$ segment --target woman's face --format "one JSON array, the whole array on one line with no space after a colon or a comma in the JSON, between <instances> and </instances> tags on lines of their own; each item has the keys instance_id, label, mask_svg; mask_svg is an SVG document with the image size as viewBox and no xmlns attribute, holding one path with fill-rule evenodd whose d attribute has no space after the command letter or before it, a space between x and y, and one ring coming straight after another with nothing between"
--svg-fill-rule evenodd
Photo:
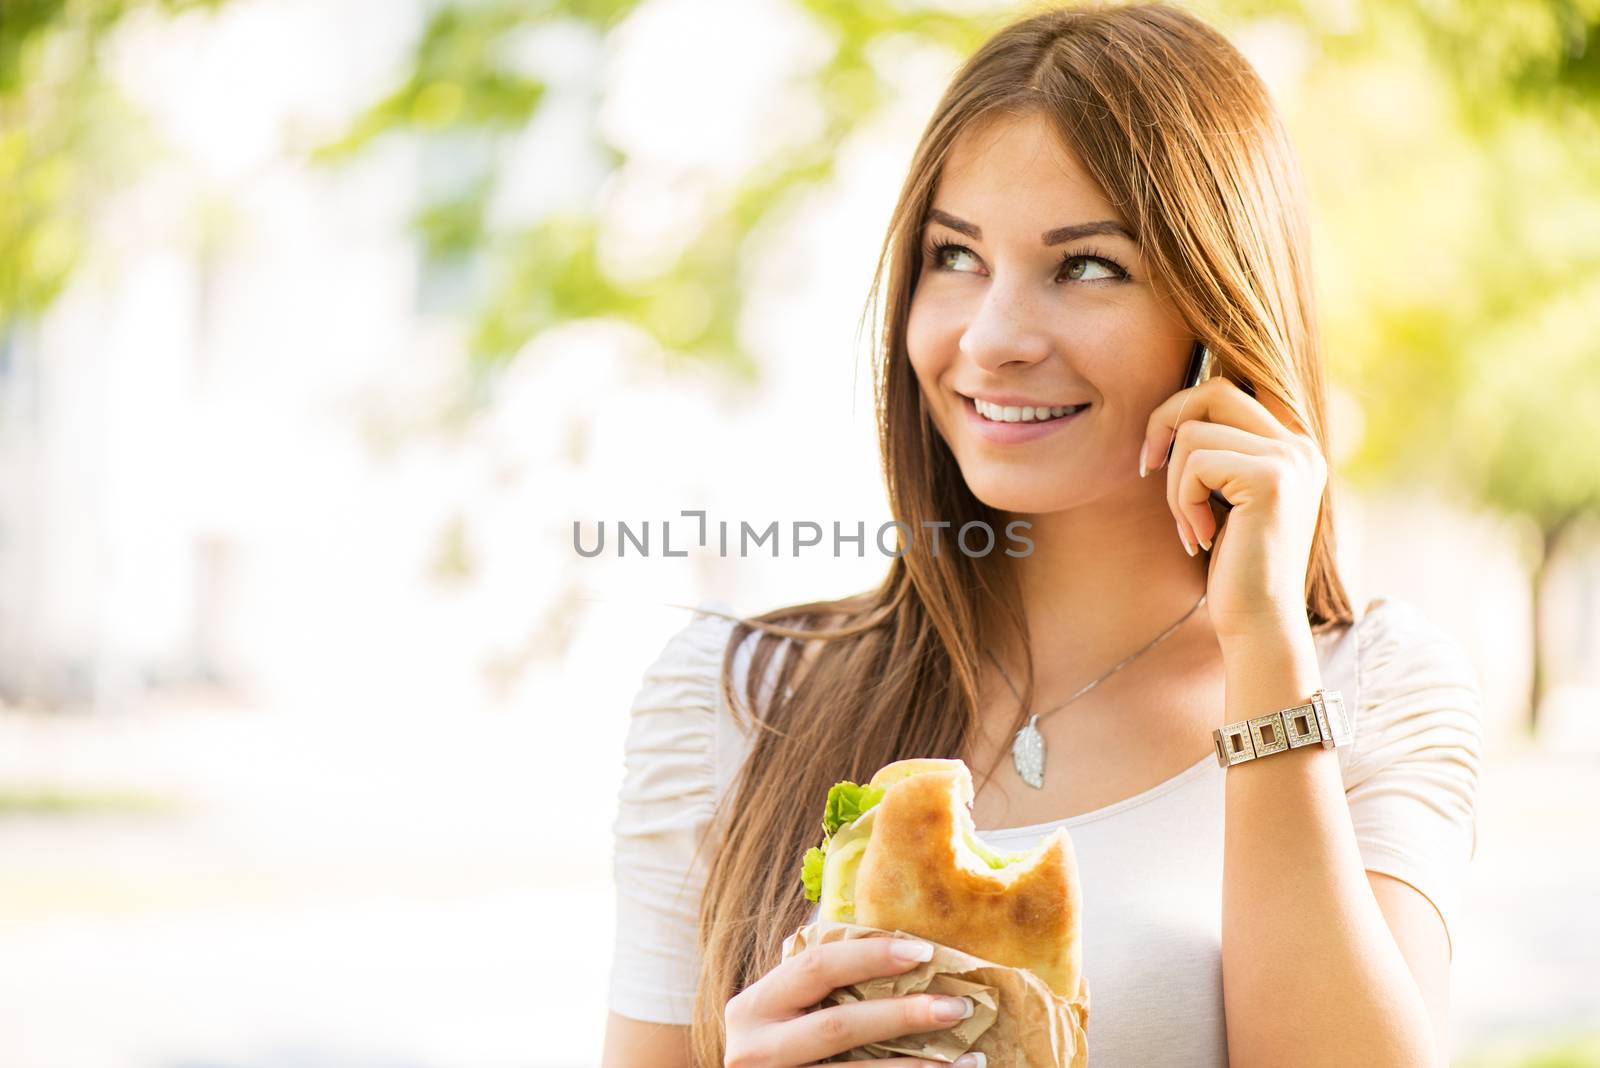
<instances>
[{"instance_id":1,"label":"woman's face","mask_svg":"<svg viewBox=\"0 0 1600 1068\"><path fill-rule=\"evenodd\" d=\"M1194 337L1150 279L1119 214L1041 116L1003 117L964 133L954 146L935 191L923 239L922 270L909 311L907 346L924 400L976 498L1009 513L1043 513L1071 507L1138 480L1138 453L1150 413L1180 387ZM1051 410L1082 403L1083 411L1060 419Z\"/></svg>"}]
</instances>

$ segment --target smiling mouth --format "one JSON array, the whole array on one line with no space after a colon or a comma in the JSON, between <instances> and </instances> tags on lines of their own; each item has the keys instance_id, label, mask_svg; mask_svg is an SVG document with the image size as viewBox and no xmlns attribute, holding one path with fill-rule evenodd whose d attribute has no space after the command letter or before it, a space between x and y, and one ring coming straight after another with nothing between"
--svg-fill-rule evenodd
<instances>
[{"instance_id":1,"label":"smiling mouth","mask_svg":"<svg viewBox=\"0 0 1600 1068\"><path fill-rule=\"evenodd\" d=\"M970 398L977 413L987 421L1001 423L1011 423L1048 422L1065 417L1087 408L1089 404L1044 407L1018 406L1000 406L975 398Z\"/></svg>"}]
</instances>

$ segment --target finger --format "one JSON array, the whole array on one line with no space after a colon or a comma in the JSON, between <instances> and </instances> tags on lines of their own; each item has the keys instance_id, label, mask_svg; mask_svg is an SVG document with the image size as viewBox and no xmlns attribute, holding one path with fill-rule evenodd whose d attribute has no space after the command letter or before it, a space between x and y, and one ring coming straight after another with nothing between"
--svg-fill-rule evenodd
<instances>
[{"instance_id":1,"label":"finger","mask_svg":"<svg viewBox=\"0 0 1600 1068\"><path fill-rule=\"evenodd\" d=\"M926 994L915 994L852 1002L823 1008L771 1027L774 1046L801 1060L820 1060L869 1043L885 1041L902 1036L946 1029L973 1013L971 998ZM953 1010L954 1014L940 1014L939 1009Z\"/></svg>"},{"instance_id":2,"label":"finger","mask_svg":"<svg viewBox=\"0 0 1600 1068\"><path fill-rule=\"evenodd\" d=\"M919 950L924 960L931 957L932 945L919 939L880 937L867 937L814 945L781 962L749 989L751 1010L762 1019L787 1019L798 1015L836 989L869 979L902 974L923 961L899 955L901 951Z\"/></svg>"},{"instance_id":3,"label":"finger","mask_svg":"<svg viewBox=\"0 0 1600 1068\"><path fill-rule=\"evenodd\" d=\"M1256 398L1252 397L1226 378L1214 377L1195 387L1179 390L1157 406L1147 421L1144 446L1152 470L1159 469L1165 462L1179 423L1186 420L1202 420L1229 425L1266 437L1288 440L1297 436Z\"/></svg>"},{"instance_id":4,"label":"finger","mask_svg":"<svg viewBox=\"0 0 1600 1068\"><path fill-rule=\"evenodd\" d=\"M1180 491L1188 458L1196 449L1203 448L1249 454L1270 455L1277 446L1273 441L1229 425L1186 419L1179 425L1167 474L1166 494L1169 507L1181 531L1187 533L1191 545L1200 545L1199 536L1210 541L1216 524L1208 503L1200 509L1190 507ZM1224 493L1231 505L1239 502L1231 495Z\"/></svg>"},{"instance_id":5,"label":"finger","mask_svg":"<svg viewBox=\"0 0 1600 1068\"><path fill-rule=\"evenodd\" d=\"M1301 421L1287 406L1275 396L1269 393L1259 392L1255 399L1283 426L1294 436L1309 438L1310 432Z\"/></svg>"},{"instance_id":6,"label":"finger","mask_svg":"<svg viewBox=\"0 0 1600 1068\"><path fill-rule=\"evenodd\" d=\"M1195 543L1209 550L1214 550L1218 525L1211 507L1210 493L1214 489L1219 490L1236 508L1250 501L1261 487L1270 486L1276 474L1276 466L1272 458L1223 450L1197 449L1189 452L1179 478L1178 496L1180 521L1185 522Z\"/></svg>"}]
</instances>

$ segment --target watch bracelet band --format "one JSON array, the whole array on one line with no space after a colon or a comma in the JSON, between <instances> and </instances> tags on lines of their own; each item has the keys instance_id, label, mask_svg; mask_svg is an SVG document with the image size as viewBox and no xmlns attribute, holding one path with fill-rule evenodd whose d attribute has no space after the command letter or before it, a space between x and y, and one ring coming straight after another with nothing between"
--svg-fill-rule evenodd
<instances>
[{"instance_id":1,"label":"watch bracelet band","mask_svg":"<svg viewBox=\"0 0 1600 1068\"><path fill-rule=\"evenodd\" d=\"M1335 748L1351 744L1352 733L1341 693L1336 690L1318 689L1308 703L1228 724L1212 731L1218 764L1224 768L1290 750L1318 744L1325 748Z\"/></svg>"}]
</instances>

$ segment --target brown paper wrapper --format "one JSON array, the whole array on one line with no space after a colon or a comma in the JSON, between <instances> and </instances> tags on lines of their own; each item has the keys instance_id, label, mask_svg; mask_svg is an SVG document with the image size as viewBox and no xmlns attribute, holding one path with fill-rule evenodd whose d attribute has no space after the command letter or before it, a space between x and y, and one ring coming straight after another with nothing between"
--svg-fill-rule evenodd
<instances>
[{"instance_id":1,"label":"brown paper wrapper","mask_svg":"<svg viewBox=\"0 0 1600 1068\"><path fill-rule=\"evenodd\" d=\"M863 1045L831 1059L836 1061L869 1060L895 1056L915 1056L948 1064L970 1049L985 1053L989 1068L1087 1068L1088 979L1081 978L1077 997L1070 1000L1059 995L1028 969L997 964L934 942L933 959L899 975L871 979L833 991L817 1007L924 992L973 997L975 1008L973 1016L944 1029ZM801 927L785 939L781 953L784 960L813 945L846 939L879 936L918 938L913 934L848 923L821 921Z\"/></svg>"}]
</instances>

